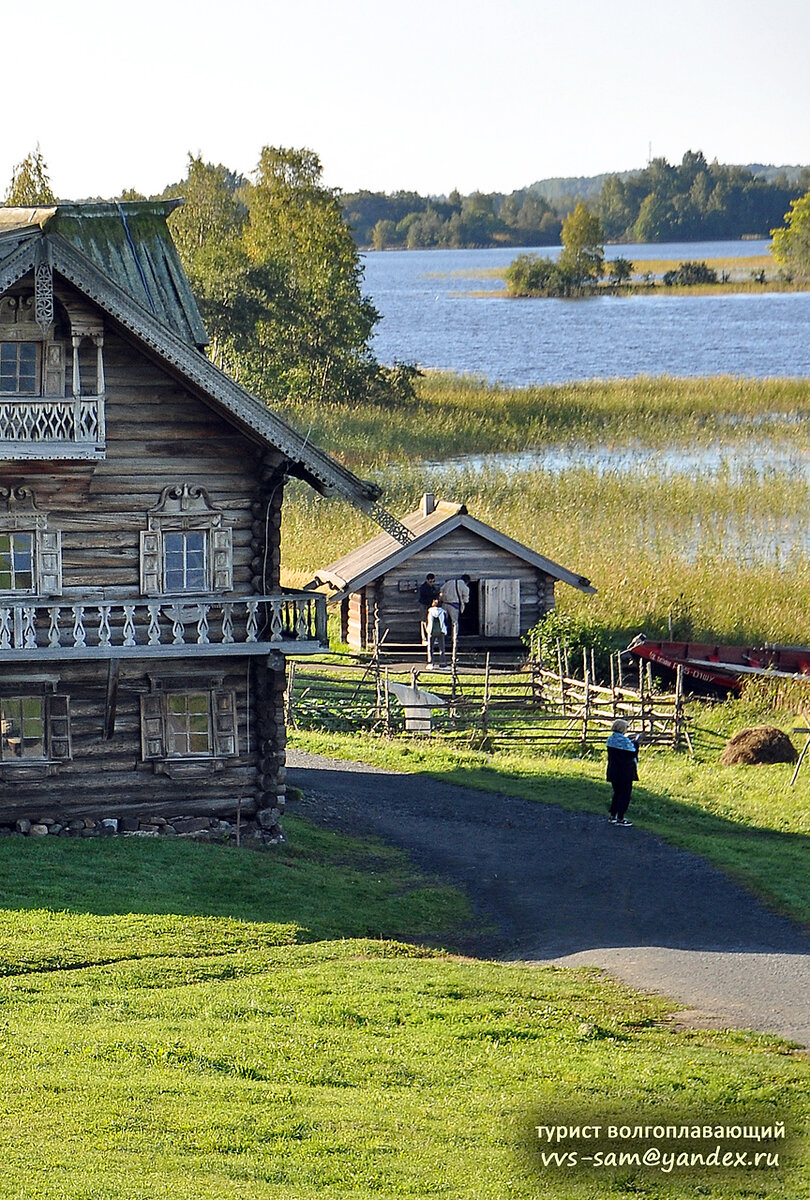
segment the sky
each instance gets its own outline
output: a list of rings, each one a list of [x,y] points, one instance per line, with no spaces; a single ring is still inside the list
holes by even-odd
[[[777,6],[754,0],[477,0],[138,0],[129,4],[108,0],[38,0],[3,12],[5,118],[0,139],[0,188],[5,195],[15,166],[39,144],[59,199],[115,196],[128,187],[150,195],[183,178],[189,152],[249,175],[264,145],[311,148],[321,157],[325,183],[347,192],[411,190],[426,194],[509,192],[544,178],[640,169],[652,155],[676,162],[691,148],[723,163],[810,164],[810,93],[807,86],[810,2],[784,0]]]

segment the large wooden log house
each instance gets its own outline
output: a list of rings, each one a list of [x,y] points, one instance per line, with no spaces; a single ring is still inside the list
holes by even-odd
[[[165,221],[176,202],[0,208],[0,824],[43,812],[63,814],[228,813],[241,801],[245,811],[280,809],[284,791],[283,656],[326,648],[325,598],[279,588],[279,533],[284,479],[294,474],[325,494],[341,494],[382,520],[377,488],[361,481],[297,434],[208,361],[203,351],[207,336]]]

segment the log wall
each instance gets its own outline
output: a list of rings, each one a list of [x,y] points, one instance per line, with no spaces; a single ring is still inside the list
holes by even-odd
[[[238,755],[231,759],[182,762],[182,777],[173,777],[162,770],[162,764],[142,761],[140,697],[150,690],[149,673],[189,673],[188,660],[121,664],[113,736],[107,741],[103,735],[107,681],[107,663],[81,661],[59,665],[58,693],[69,695],[73,760],[53,765],[44,781],[37,767],[10,764],[0,772],[3,789],[0,822],[9,823],[22,816],[129,815],[143,817],[153,814],[234,814],[240,798],[246,816],[261,808],[283,808],[284,774],[283,704],[284,669],[268,669],[264,662],[235,658],[211,659],[196,667],[197,677],[189,676],[189,686],[202,688],[210,677],[217,676],[217,686],[236,694]]]
[[[104,360],[106,383],[106,458],[100,461],[0,461],[0,487],[30,487],[37,507],[48,516],[48,530],[62,530],[63,601],[124,600],[140,596],[140,535],[164,488],[180,484],[203,487],[233,533],[233,592],[243,595],[278,589],[281,504],[286,458],[242,432],[140,348],[132,338],[105,321]],[[67,662],[48,665],[60,677],[59,692],[70,695],[74,761],[59,766],[45,783],[35,783],[18,765],[0,766],[3,817],[42,810],[94,814],[112,805],[118,813],[231,811],[240,795],[248,809],[283,805],[284,781],[283,670],[250,663],[247,657],[222,660],[227,686],[236,690],[240,728],[240,755],[215,772],[200,770],[193,779],[178,782],[141,760],[139,695],[148,685],[148,673],[162,662],[128,660],[121,668],[114,737],[103,740],[107,664]],[[83,343],[81,357],[84,392],[95,385],[95,350]],[[22,663],[0,665],[0,678],[21,673]],[[205,659],[204,670],[216,673],[216,659]],[[61,283],[58,293],[70,300],[70,289]],[[13,789],[2,784],[13,776]],[[186,670],[196,660],[183,659]]]
[[[372,642],[374,631],[373,600],[378,604],[381,635],[387,629],[389,643],[416,644],[420,639],[421,609],[418,600],[418,589],[428,573],[434,573],[438,582],[468,574],[473,582],[489,579],[517,579],[520,584],[520,634],[526,633],[554,604],[555,579],[469,530],[457,528],[428,548],[416,554],[378,579],[375,588],[371,586],[349,597],[348,624],[348,644],[356,648],[363,648]]]

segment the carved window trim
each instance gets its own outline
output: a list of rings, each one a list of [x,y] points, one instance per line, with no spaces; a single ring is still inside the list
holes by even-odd
[[[69,695],[57,692],[58,676],[7,677],[0,687],[0,773],[3,778],[45,778],[59,766],[73,759],[70,705]],[[18,716],[30,722],[39,721],[42,732],[42,754],[15,753],[14,745],[18,738],[20,743],[25,739],[21,721],[17,722]],[[32,711],[32,706],[36,706],[37,712]]]
[[[239,741],[236,691],[221,686],[221,677],[186,677],[183,683],[169,679],[153,679],[150,692],[140,695],[141,734],[141,756],[143,761],[152,763],[155,771],[179,778],[223,769],[226,762],[239,757]]]
[[[27,534],[31,537],[32,559],[32,587],[0,589],[0,597],[9,598],[28,596],[48,597],[62,594],[62,557],[61,530],[48,530],[48,516],[37,508],[31,490],[27,488],[0,487],[0,534]]]
[[[159,502],[147,513],[147,529],[140,532],[140,584],[142,594],[149,596],[178,596],[205,593],[226,593],[233,590],[233,564],[232,529],[224,523],[224,512],[212,504],[205,488],[184,484],[163,488]],[[205,586],[201,588],[169,586],[176,583],[176,574],[167,562],[167,534],[188,534],[203,533]]]

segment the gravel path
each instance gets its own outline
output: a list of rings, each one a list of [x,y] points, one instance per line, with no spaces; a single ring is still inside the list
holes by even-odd
[[[777,1034],[810,1047],[810,935],[792,922],[774,914],[699,857],[667,845],[641,830],[613,828],[603,817],[435,782],[419,775],[403,774],[292,750],[288,752],[288,780],[305,795],[288,810],[330,828],[356,835],[373,835],[409,851],[417,863],[464,888],[475,910],[494,925],[498,932],[465,949],[508,960],[535,961],[570,966],[596,964],[636,988],[668,994],[690,1008],[680,1019],[696,1025],[744,1027]]]

